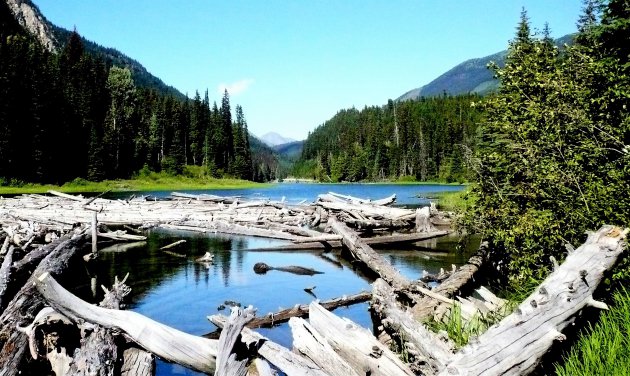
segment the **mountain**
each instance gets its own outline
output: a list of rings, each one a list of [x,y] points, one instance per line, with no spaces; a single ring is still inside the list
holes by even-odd
[[[491,70],[487,69],[487,64],[492,61],[501,66],[505,63],[505,58],[507,55],[507,49],[484,57],[467,60],[459,64],[425,85],[408,91],[397,99],[399,101],[414,99],[422,96],[426,97],[437,96],[444,94],[457,95],[473,93],[484,95],[497,90],[499,82],[493,78],[493,74]],[[555,40],[554,42],[560,49],[566,44],[571,44],[575,34],[569,34]]]
[[[290,143],[296,141],[296,140],[290,138],[284,137],[275,132],[268,132],[259,139],[269,146],[272,147],[279,145]]]
[[[48,21],[40,11],[38,7],[29,0],[1,0],[4,1],[18,23],[36,37],[44,47],[50,51],[57,51],[63,49],[72,32],[57,26]],[[136,84],[141,87],[150,88],[154,89],[163,94],[172,95],[180,99],[186,98],[181,92],[171,86],[166,85],[163,81],[150,73],[140,63],[117,50],[101,46],[82,37],[82,40],[85,50],[92,55],[102,58],[108,66],[114,65],[127,68],[132,72],[132,76]]]
[[[278,145],[273,146],[272,149],[274,150],[283,157],[288,160],[293,161],[299,159],[302,153],[303,148],[305,140],[300,141],[295,141]]]

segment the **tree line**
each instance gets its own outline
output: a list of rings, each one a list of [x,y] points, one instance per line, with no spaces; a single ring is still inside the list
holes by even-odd
[[[261,163],[253,165],[247,124],[242,107],[237,104],[232,112],[229,95],[225,92],[219,105],[215,102],[211,104],[206,91],[202,99],[198,91],[192,99],[176,97],[136,85],[128,68],[108,65],[101,59],[85,52],[80,36],[74,31],[65,46],[59,53],[50,53],[20,27],[6,9],[2,12],[0,37],[0,184],[16,184],[20,182],[63,183],[78,178],[96,181],[105,179],[128,178],[139,171],[164,171],[174,174],[180,173],[186,164],[204,166],[211,175],[219,177],[226,175],[244,179],[269,178],[269,170]]]
[[[304,145],[302,156],[294,168],[295,175],[326,181],[346,181],[411,179],[420,181],[439,180],[451,182],[467,180],[469,172],[465,162],[466,155],[474,149],[477,124],[482,113],[470,104],[480,97],[469,95],[452,97],[445,95],[401,102],[388,101],[387,105],[366,107],[360,111],[354,108],[339,111],[336,115],[310,133]]]

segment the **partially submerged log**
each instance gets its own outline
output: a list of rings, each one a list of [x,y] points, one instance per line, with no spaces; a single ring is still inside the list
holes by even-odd
[[[334,218],[330,218],[328,222],[333,231],[343,237],[343,244],[346,246],[356,259],[360,260],[396,289],[402,289],[409,285],[410,281],[406,278],[390,264],[379,255],[356,234],[344,224]]]
[[[298,275],[308,275],[323,274],[323,272],[318,271],[311,268],[304,267],[291,265],[292,266],[284,266],[276,267],[270,266],[262,262],[259,262],[254,265],[253,269],[255,273],[260,274],[264,274],[271,270],[275,270],[287,272]]]
[[[526,374],[531,372],[554,342],[563,340],[565,336],[562,332],[581,310],[589,306],[602,309],[607,309],[605,304],[594,299],[593,294],[601,281],[605,272],[611,269],[626,246],[624,239],[629,231],[611,226],[604,226],[598,231],[591,234],[583,245],[569,254],[563,264],[556,268],[530,296],[510,315],[484,333],[477,340],[460,350],[439,375],[504,374]]]

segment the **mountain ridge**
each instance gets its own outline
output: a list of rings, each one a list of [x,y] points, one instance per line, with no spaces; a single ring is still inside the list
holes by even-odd
[[[36,4],[29,0],[3,0],[18,23],[38,40],[48,51],[55,52],[64,48],[72,32],[54,24],[45,17]],[[160,78],[150,73],[144,66],[134,59],[113,48],[104,47],[81,36],[81,40],[86,51],[91,55],[102,58],[108,66],[113,65],[127,68],[131,71],[134,81],[138,86],[158,90],[156,91],[182,99],[187,97],[178,90],[164,83]]]
[[[450,69],[428,83],[424,85],[410,90],[398,97],[396,101],[412,100],[423,96],[426,97],[437,96],[445,94],[451,95],[474,94],[485,95],[498,89],[499,83],[493,76],[493,72],[487,68],[487,63],[494,62],[500,66],[504,65],[507,54],[507,49],[493,54],[478,58],[474,58],[466,60]],[[554,44],[560,48],[567,44],[571,44],[575,34],[568,34],[554,40]]]
[[[267,145],[272,148],[276,146],[293,142],[297,141],[297,140],[287,137],[285,137],[277,133],[272,131],[267,133],[260,137],[258,138],[262,141]]]

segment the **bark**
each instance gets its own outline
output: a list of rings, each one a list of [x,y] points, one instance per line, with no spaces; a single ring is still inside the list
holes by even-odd
[[[237,360],[237,354],[233,352],[235,345],[240,338],[240,334],[243,328],[254,316],[254,311],[251,306],[243,310],[237,307],[233,307],[229,318],[221,333],[218,346],[218,352],[216,360],[216,376],[245,376],[247,372],[247,358]]]
[[[501,374],[518,375],[530,373],[554,342],[565,338],[561,331],[573,323],[576,316],[587,306],[606,309],[606,304],[594,300],[593,294],[601,281],[605,272],[611,269],[626,246],[623,240],[628,231],[612,226],[604,226],[598,231],[590,235],[584,244],[569,254],[565,261],[544,280],[537,290],[524,301],[514,312],[457,353],[447,367],[439,375]]]

